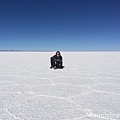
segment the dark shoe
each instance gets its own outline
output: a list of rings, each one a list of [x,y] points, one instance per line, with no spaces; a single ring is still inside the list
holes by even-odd
[[[58,69],[62,69],[66,66],[59,66]]]
[[[54,68],[52,67],[51,65],[50,69]]]

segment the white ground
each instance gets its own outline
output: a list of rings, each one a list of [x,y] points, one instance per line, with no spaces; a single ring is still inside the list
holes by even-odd
[[[4,53],[0,53],[0,120],[120,120],[120,52],[106,53],[99,53],[95,52],[91,53],[85,52],[78,53],[72,52],[63,52],[62,54],[64,58],[64,62],[65,68],[62,70],[57,70],[49,69],[50,65],[49,59],[54,53],[50,52],[26,53],[6,53],[2,52]]]

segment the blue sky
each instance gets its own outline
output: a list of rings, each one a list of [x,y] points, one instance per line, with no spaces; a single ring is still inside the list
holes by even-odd
[[[0,50],[49,50],[74,51],[120,51],[120,0],[0,0]]]

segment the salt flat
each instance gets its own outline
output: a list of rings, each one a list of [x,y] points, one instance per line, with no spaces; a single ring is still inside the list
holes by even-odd
[[[120,52],[62,52],[65,68],[62,70],[59,69],[57,70],[50,69],[50,57],[55,53],[51,52],[1,52],[0,55],[0,120],[120,120]]]

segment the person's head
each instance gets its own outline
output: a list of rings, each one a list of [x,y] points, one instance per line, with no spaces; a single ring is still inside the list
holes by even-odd
[[[57,50],[56,55],[57,57],[61,56],[60,52],[58,51]]]

